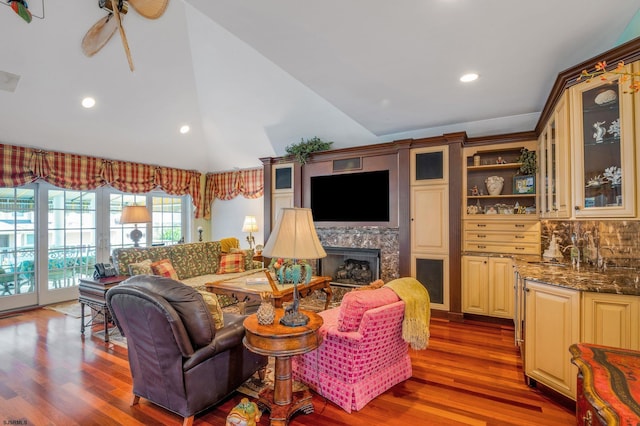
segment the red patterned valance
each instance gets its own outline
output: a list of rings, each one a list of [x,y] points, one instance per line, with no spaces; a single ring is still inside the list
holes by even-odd
[[[109,160],[80,155],[46,151],[23,147],[0,144],[1,156],[0,187],[15,187],[27,184],[40,179],[62,188],[78,190],[89,190],[108,185],[123,192],[136,193],[145,193],[157,188],[171,195],[190,195],[195,207],[195,217],[200,218],[203,214],[200,190],[200,172],[121,161]]]
[[[215,198],[223,200],[230,200],[241,194],[246,198],[253,199],[263,196],[264,192],[263,168],[254,169],[236,170],[227,172],[215,173],[210,173],[206,175],[204,202],[204,216],[207,220],[210,216],[211,204]]]

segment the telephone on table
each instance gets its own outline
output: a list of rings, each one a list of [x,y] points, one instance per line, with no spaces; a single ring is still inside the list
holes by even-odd
[[[94,278],[96,279],[116,276],[117,274],[116,270],[111,264],[107,263],[96,263],[95,266]]]

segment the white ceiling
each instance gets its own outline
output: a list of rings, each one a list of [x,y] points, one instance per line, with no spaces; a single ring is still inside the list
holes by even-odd
[[[105,14],[94,0],[44,0],[44,17],[27,24],[4,5],[0,5],[0,70],[21,76],[14,92],[0,90],[0,142],[203,171],[217,171],[260,166],[259,157],[284,155],[286,145],[316,136],[333,141],[337,148],[464,131],[473,136],[533,130],[558,73],[619,44],[640,6],[640,0],[540,0],[534,1],[494,0],[171,0],[165,14],[157,20],[147,20],[131,10],[123,19],[136,70],[130,73],[118,33],[95,57],[85,57],[79,45],[86,31]],[[481,74],[477,82],[465,85],[457,79],[468,70]],[[79,104],[85,95],[95,96],[98,105],[89,111]],[[29,0],[31,10],[40,14],[42,0]],[[185,136],[178,133],[181,124],[190,124],[192,131]]]

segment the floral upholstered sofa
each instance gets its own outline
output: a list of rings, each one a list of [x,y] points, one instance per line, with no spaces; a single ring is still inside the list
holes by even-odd
[[[253,250],[236,250],[229,253],[223,253],[221,241],[211,241],[163,246],[119,248],[113,250],[113,262],[120,275],[131,275],[148,274],[163,275],[180,281],[192,287],[201,287],[206,283],[220,281],[254,273],[262,267],[261,263],[253,261]],[[154,264],[162,267],[161,272],[155,271],[151,268]],[[172,269],[171,273],[165,273],[167,268]]]

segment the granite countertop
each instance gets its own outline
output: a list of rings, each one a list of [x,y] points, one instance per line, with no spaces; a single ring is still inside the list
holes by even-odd
[[[600,270],[590,265],[581,265],[580,268],[574,268],[570,263],[544,261],[539,257],[514,257],[516,268],[521,277],[532,280],[580,291],[640,296],[640,270],[633,268],[610,267],[604,270]]]

